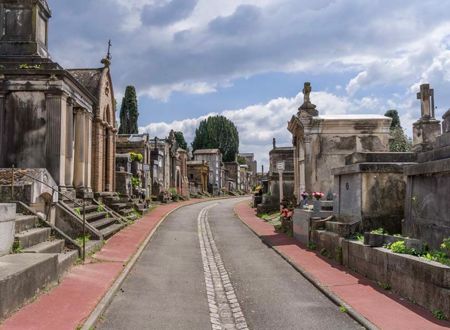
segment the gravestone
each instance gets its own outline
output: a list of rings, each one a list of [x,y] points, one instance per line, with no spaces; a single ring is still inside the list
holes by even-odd
[[[404,214],[404,201],[406,189],[406,182],[403,172],[405,167],[415,163],[416,157],[415,153],[356,153],[346,157],[346,166],[333,169],[335,187],[334,192],[334,214],[339,222],[348,224],[360,222],[360,231],[370,231],[381,227],[390,233],[401,233],[401,225]]]
[[[426,242],[433,249],[437,249],[444,239],[450,237],[450,205],[449,201],[450,191],[450,110],[443,115],[443,127],[444,133],[436,137],[434,142],[427,151],[418,154],[418,164],[406,168],[405,173],[407,177],[406,205],[405,210],[405,221],[403,227],[403,234],[406,236],[420,239]]]

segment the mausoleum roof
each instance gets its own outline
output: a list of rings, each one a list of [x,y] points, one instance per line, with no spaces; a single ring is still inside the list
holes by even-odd
[[[325,120],[384,120],[389,119],[391,118],[382,115],[370,114],[349,114],[345,115],[322,115],[313,117],[314,119]]]
[[[95,69],[68,69],[67,71],[82,85],[94,96],[98,96],[101,82],[102,73],[104,68],[97,68]]]
[[[215,154],[220,153],[219,149],[199,149],[194,151],[194,154]]]

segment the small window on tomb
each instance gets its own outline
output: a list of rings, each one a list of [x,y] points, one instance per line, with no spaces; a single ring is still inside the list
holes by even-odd
[[[6,38],[10,39],[31,40],[32,28],[32,11],[29,9],[7,9],[4,11],[3,30],[3,34]]]

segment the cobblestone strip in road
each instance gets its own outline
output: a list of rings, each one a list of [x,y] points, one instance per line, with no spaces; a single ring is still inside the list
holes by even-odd
[[[204,269],[205,280],[207,292],[210,314],[210,318],[213,330],[226,329],[248,330],[248,327],[229,277],[222,260],[214,240],[208,221],[208,210],[215,205],[212,205],[201,210],[198,219],[198,233]]]

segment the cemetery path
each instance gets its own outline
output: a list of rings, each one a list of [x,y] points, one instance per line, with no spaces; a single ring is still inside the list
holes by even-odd
[[[277,254],[261,242],[235,215],[232,208],[243,199],[232,199],[202,203],[185,207],[174,212],[161,224],[99,323],[97,329],[304,329],[357,329],[362,327],[344,313],[339,312],[338,308]]]

